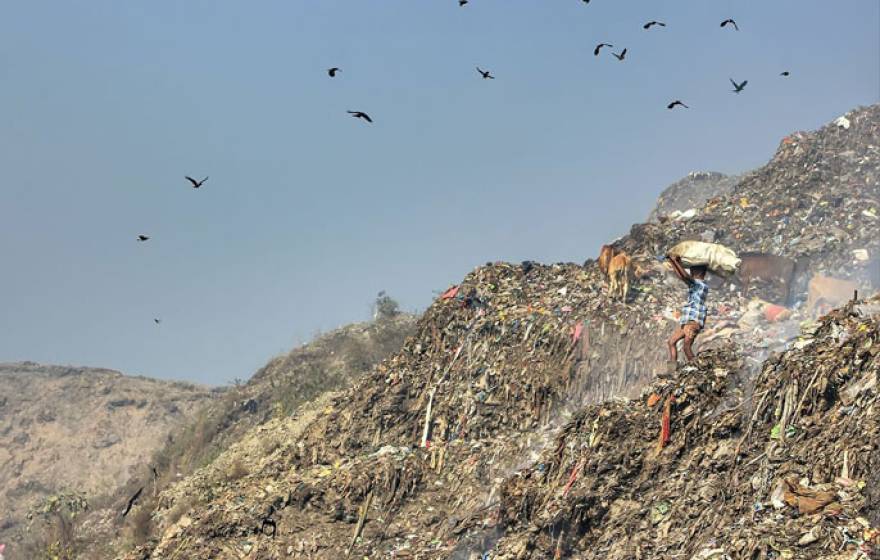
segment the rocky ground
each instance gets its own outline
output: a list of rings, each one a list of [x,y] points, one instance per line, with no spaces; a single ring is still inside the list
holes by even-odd
[[[250,431],[213,464],[163,492],[150,515],[155,528],[148,543],[125,554],[124,558],[461,558],[855,558],[876,555],[878,516],[876,481],[877,301],[852,305],[817,322],[804,304],[806,280],[818,273],[855,281],[864,297],[880,285],[875,269],[880,240],[876,234],[880,195],[880,105],[858,109],[818,131],[787,136],[770,162],[690,213],[639,225],[614,245],[635,257],[639,277],[627,302],[609,298],[596,263],[547,265],[494,263],[475,270],[430,306],[398,354],[378,364],[352,387]],[[713,283],[708,330],[701,336],[701,361],[664,379],[665,338],[673,327],[684,290],[655,258],[679,240],[712,239],[741,252],[756,251],[798,259],[801,264],[790,310],[768,314],[766,286],[743,287],[722,278]]]

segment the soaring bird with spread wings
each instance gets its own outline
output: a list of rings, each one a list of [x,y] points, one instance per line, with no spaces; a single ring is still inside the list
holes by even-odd
[[[614,46],[612,44],[604,43],[600,43],[595,47],[594,52],[593,50],[595,56],[598,56],[600,52],[603,47],[608,47],[610,48]]]
[[[734,87],[736,89],[732,90],[732,91],[737,94],[742,92],[747,84],[749,80],[745,80],[738,84],[732,79],[730,79],[730,81]]]
[[[185,176],[185,179],[189,181],[194,189],[200,188],[208,179],[207,175],[204,179],[200,181],[188,176]]]
[[[372,123],[373,121],[368,114],[365,113],[360,111],[350,111],[346,111],[353,116],[355,118],[359,118],[364,120],[367,122]]]

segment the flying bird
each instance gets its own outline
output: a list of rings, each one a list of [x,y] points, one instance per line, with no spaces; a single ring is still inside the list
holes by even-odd
[[[122,515],[123,518],[127,516],[141,495],[145,487],[141,487],[129,500],[126,508]]]
[[[327,70],[329,76],[331,77],[335,77],[337,73],[341,71],[341,69],[337,67],[334,67]]]
[[[150,237],[142,234],[137,236],[137,241],[142,242],[144,242],[150,239]]]
[[[731,91],[738,94],[742,92],[748,82],[748,80],[744,80],[742,83],[738,84],[732,79],[730,79],[730,81],[733,85],[735,89]]]
[[[790,72],[788,71],[782,71],[784,72],[780,73],[780,76],[786,77],[790,76]]]
[[[653,26],[657,25],[663,27],[667,26],[666,25],[666,24],[662,22],[654,20],[648,22],[643,25],[643,29],[649,29]]]
[[[736,23],[733,19],[725,19],[720,25],[722,28],[728,25],[728,24],[732,24],[735,30],[738,31],[738,27]]]
[[[490,74],[490,71],[484,71],[478,67],[477,66],[477,70],[481,75],[483,79],[495,79],[495,77]]]
[[[359,111],[350,111],[346,111],[353,116],[355,118],[359,118],[364,120],[367,122],[372,123],[373,121],[370,117],[370,116],[363,112]]]
[[[604,43],[600,43],[595,47],[594,52],[593,50],[595,56],[598,56],[600,51],[603,47],[613,47],[613,45],[612,44]]]
[[[161,319],[156,318],[152,319],[154,320],[155,324],[158,324],[157,325],[161,323]]]
[[[465,6],[468,2],[468,0],[458,0],[458,3],[460,7],[461,7]]]
[[[680,106],[686,108],[690,108],[680,100],[676,100],[667,105],[667,109],[673,109],[677,106]]]
[[[185,179],[189,181],[194,189],[198,189],[199,188],[206,182],[208,178],[207,176],[203,179],[200,181],[198,181],[189,176],[185,176]]]
[[[613,56],[615,56],[619,61],[623,61],[625,58],[627,53],[627,49],[625,47],[622,52],[620,54],[614,53],[612,51]]]

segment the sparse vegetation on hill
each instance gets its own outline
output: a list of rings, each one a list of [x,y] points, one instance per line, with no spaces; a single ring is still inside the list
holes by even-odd
[[[44,365],[29,363],[0,364],[0,542],[9,543],[6,555],[10,560],[29,557],[18,553],[23,540],[38,541],[70,548],[75,544],[72,536],[73,520],[81,511],[70,512],[68,496],[83,496],[87,503],[96,502],[111,494],[145,463],[173,432],[189,421],[197,410],[217,396],[213,390],[186,383],[125,376],[113,370]],[[42,512],[40,524],[35,521],[29,535],[26,514],[30,512]]]

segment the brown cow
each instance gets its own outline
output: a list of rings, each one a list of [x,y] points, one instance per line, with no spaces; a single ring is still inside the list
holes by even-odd
[[[603,276],[608,277],[610,263],[615,254],[614,248],[610,245],[602,245],[598,259],[598,266]]]
[[[813,317],[824,314],[832,309],[845,303],[851,299],[859,286],[853,281],[817,275],[810,280],[808,288],[808,298],[806,304],[806,313]]]
[[[740,255],[741,263],[736,275],[743,288],[743,292],[747,293],[751,282],[757,280],[772,282],[781,286],[783,297],[781,303],[787,305],[789,301],[792,283],[794,279],[797,262],[785,257],[768,254],[754,253],[745,253]]]
[[[613,298],[618,294],[622,302],[626,300],[628,295],[631,272],[631,259],[626,253],[620,252],[611,259],[608,269],[608,279],[609,277],[608,292],[609,296]]]

